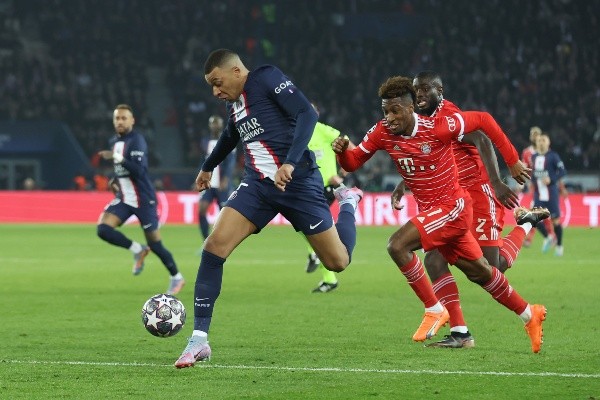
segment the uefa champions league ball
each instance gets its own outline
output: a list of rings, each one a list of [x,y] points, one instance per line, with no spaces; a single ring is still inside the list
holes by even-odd
[[[153,335],[159,337],[168,337],[173,336],[179,332],[185,324],[186,316],[185,308],[182,302],[172,295],[164,294],[156,294],[147,300],[143,306],[141,316],[143,324],[147,331]]]

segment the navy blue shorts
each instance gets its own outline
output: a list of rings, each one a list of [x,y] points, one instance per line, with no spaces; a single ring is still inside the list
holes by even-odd
[[[534,202],[534,206],[537,207],[543,207],[547,208],[550,212],[551,216],[552,219],[559,218],[561,214],[560,211],[559,200],[558,196],[557,198],[552,198],[548,201],[535,200]]]
[[[119,199],[115,198],[105,207],[104,211],[115,215],[120,218],[123,223],[134,214],[137,217],[144,231],[151,232],[159,228],[159,222],[156,203],[143,205],[139,208],[133,207],[124,203]]]
[[[279,190],[270,179],[259,180],[255,179],[244,179],[237,188],[230,196],[225,205],[236,210],[257,226],[256,234],[264,227],[280,212],[292,225],[296,231],[300,231],[307,235],[317,234],[327,230],[333,226],[333,218],[326,199],[323,193],[323,182],[321,177],[318,173],[298,178],[294,177],[290,183],[286,185],[285,193]]]

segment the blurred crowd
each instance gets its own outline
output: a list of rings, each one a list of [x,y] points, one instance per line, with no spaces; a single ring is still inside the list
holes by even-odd
[[[268,62],[279,66],[321,109],[321,121],[341,130],[355,141],[360,141],[364,133],[382,116],[376,90],[389,75],[412,75],[427,68],[439,72],[444,79],[445,96],[466,110],[474,109],[490,111],[520,150],[527,145],[529,128],[536,124],[548,133],[569,170],[599,170],[600,162],[600,48],[597,43],[600,32],[596,1],[560,0],[489,0],[485,2],[428,0],[421,1],[341,0],[300,2],[289,0],[256,1],[132,0],[89,0],[84,2],[16,0],[6,3],[0,14],[5,15],[0,42],[0,92],[4,101],[0,103],[0,119],[59,119],[67,122],[91,158],[113,132],[109,121],[114,104],[128,101],[136,111],[137,122],[151,142],[158,124],[176,125],[183,139],[184,166],[197,167],[204,157],[204,145],[208,139],[207,119],[211,114],[225,114],[224,105],[213,98],[204,80],[203,62],[210,51],[223,46],[238,51],[250,69]],[[165,67],[173,106],[166,121],[147,115],[147,66]],[[383,175],[393,173],[388,159],[383,155],[368,163],[362,179],[373,190],[381,189]],[[160,153],[154,148],[153,166],[160,165]]]

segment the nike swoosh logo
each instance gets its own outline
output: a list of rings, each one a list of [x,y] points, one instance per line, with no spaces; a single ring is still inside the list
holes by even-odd
[[[323,221],[322,219],[321,221],[314,225],[310,224],[309,227],[311,230],[314,229],[320,225]]]
[[[143,228],[145,229],[151,226],[153,224],[149,223],[151,224],[143,225]]]
[[[195,298],[196,301],[202,301],[207,300],[210,298]]]

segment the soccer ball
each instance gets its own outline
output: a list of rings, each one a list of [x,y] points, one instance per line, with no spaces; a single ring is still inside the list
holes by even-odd
[[[155,336],[162,337],[168,337],[173,336],[179,332],[185,324],[186,314],[184,305],[174,296],[166,294],[156,294],[147,300],[143,306],[141,316],[143,325],[149,333]]]

